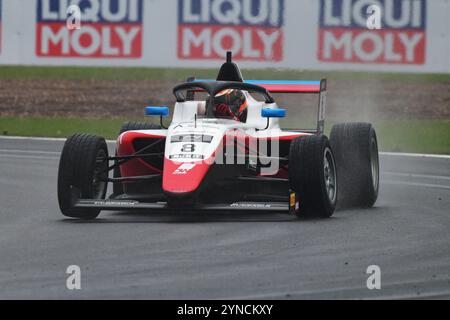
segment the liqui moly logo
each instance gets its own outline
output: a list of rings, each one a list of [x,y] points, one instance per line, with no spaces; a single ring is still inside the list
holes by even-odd
[[[375,64],[379,63],[388,64],[423,64],[425,60],[426,36],[426,0],[320,0],[320,22],[318,59],[325,62],[356,63]],[[367,8],[373,5],[380,10],[381,22],[381,28],[371,29],[367,27],[368,12]]]
[[[64,0],[37,0],[37,19],[36,52],[38,56],[59,57],[116,58],[138,58],[142,56],[142,12],[143,8],[142,0],[80,0],[76,1]],[[68,18],[67,9],[74,4],[78,5],[81,12],[81,28],[68,28],[66,22]]]
[[[272,61],[280,61],[282,57],[283,42],[284,8],[284,0],[178,0],[178,58],[183,59],[223,59],[228,51],[233,51],[233,57],[237,60]]]

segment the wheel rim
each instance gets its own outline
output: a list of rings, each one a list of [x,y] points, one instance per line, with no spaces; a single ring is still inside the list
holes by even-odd
[[[324,177],[326,189],[327,194],[330,201],[333,202],[336,200],[336,190],[337,192],[336,183],[336,170],[334,158],[330,149],[326,147],[324,154]]]
[[[106,183],[108,163],[105,159],[106,157],[106,153],[102,148],[97,152],[96,161],[94,169],[92,185],[93,195],[93,199],[102,199],[104,196],[106,187]]]
[[[371,157],[370,162],[371,160],[371,167],[372,179],[373,187],[375,191],[378,190],[379,180],[379,161],[377,144],[375,138],[372,138],[371,142],[371,146],[370,153]]]

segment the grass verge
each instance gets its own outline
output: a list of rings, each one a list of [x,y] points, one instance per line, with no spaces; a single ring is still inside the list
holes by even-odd
[[[450,120],[409,120],[407,121],[381,121],[373,124],[377,131],[380,148],[383,151],[423,153],[442,154],[450,154]],[[95,134],[103,136],[108,139],[115,139],[122,123],[130,119],[98,119],[35,117],[20,118],[18,117],[0,117],[0,135],[21,136],[52,137],[67,137],[76,132],[83,132]],[[332,124],[327,124],[328,132]]]
[[[217,74],[218,69],[192,68],[160,68],[138,67],[76,67],[66,66],[62,67],[20,66],[0,66],[0,80],[20,80],[22,79],[31,80],[119,80],[126,81],[133,80],[137,81],[142,80],[172,80],[183,81],[188,77],[195,75],[198,78],[214,78]],[[423,74],[401,73],[377,72],[325,71],[291,70],[287,69],[275,69],[271,68],[256,70],[258,69],[247,69],[243,68],[243,73],[246,79],[298,79],[302,80],[327,78],[335,80],[356,79],[389,80],[407,82],[431,82],[450,83],[450,74]]]

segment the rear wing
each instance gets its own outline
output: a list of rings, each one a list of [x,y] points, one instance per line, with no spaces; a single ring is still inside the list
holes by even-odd
[[[309,81],[287,80],[247,80],[242,82],[249,84],[256,85],[264,88],[271,93],[319,93],[326,90],[326,79],[323,79],[319,81]],[[211,82],[217,80],[207,79],[197,79],[193,77],[187,78],[187,82]]]
[[[326,98],[326,86],[327,82],[326,79],[323,79],[319,81],[306,81],[284,80],[248,80],[244,82],[260,86],[264,88],[271,93],[300,93],[319,94],[319,102],[317,116],[317,123],[316,132],[322,134],[324,131],[325,120]]]
[[[321,89],[321,81],[307,81],[275,80],[248,80],[244,82],[256,85],[263,87],[271,93],[320,93]]]

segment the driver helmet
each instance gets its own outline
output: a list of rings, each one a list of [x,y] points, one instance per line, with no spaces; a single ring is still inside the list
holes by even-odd
[[[217,94],[214,99],[214,117],[230,117],[235,120],[242,122],[246,122],[247,114],[247,109],[248,103],[246,98],[244,94],[241,90],[233,89],[225,89]]]

